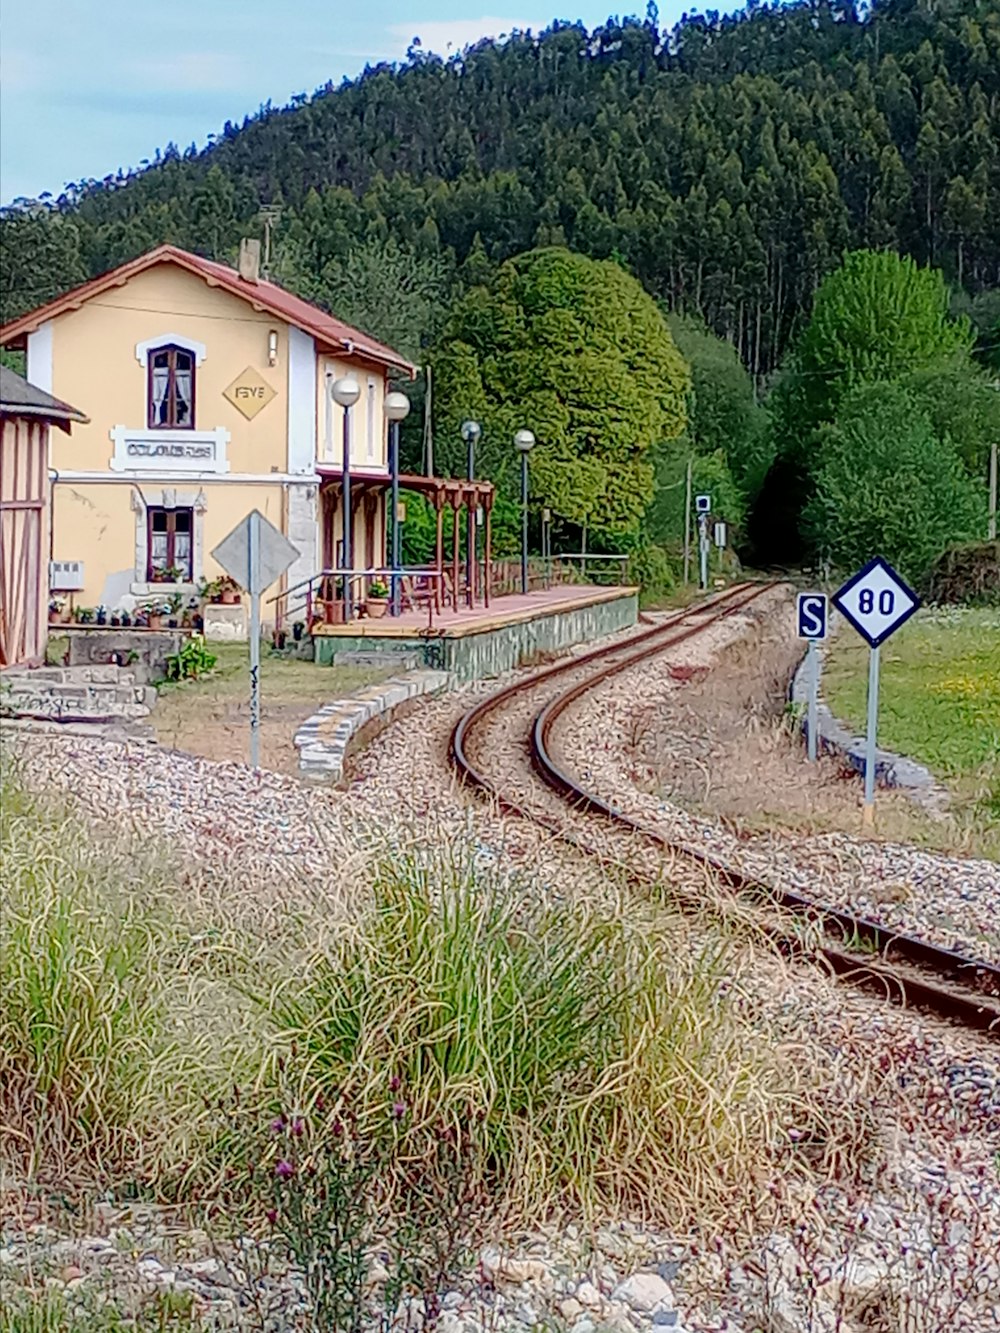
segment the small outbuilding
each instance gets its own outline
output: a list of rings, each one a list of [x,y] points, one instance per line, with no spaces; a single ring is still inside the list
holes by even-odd
[[[44,659],[48,631],[50,496],[49,471],[49,432],[52,425],[69,434],[73,423],[85,423],[89,420],[82,412],[35,386],[7,367],[0,366],[0,667],[40,664]]]

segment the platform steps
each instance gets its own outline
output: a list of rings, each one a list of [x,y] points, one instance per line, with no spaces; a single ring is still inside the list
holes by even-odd
[[[0,716],[10,720],[62,723],[72,722],[91,723],[140,720],[149,716],[156,699],[156,687],[137,683],[134,672],[112,665],[71,666],[5,671],[0,677]]]

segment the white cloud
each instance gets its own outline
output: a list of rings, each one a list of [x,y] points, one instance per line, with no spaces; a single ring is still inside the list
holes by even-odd
[[[484,16],[475,19],[431,20],[392,24],[389,30],[400,43],[399,54],[403,54],[415,36],[419,36],[423,49],[445,56],[487,37],[495,38],[509,34],[514,30],[539,32],[548,26],[549,19]]]

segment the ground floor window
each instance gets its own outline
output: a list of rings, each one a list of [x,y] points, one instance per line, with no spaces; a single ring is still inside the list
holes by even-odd
[[[175,582],[193,582],[193,548],[194,508],[169,508],[151,505],[147,510],[147,522],[148,528],[146,577],[150,582],[164,579]]]

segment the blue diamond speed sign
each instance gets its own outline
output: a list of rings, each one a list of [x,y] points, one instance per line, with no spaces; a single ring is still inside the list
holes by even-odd
[[[844,584],[832,598],[833,604],[873,648],[877,647],[901,626],[920,606],[919,598],[889,564],[880,557],[876,557]]]

